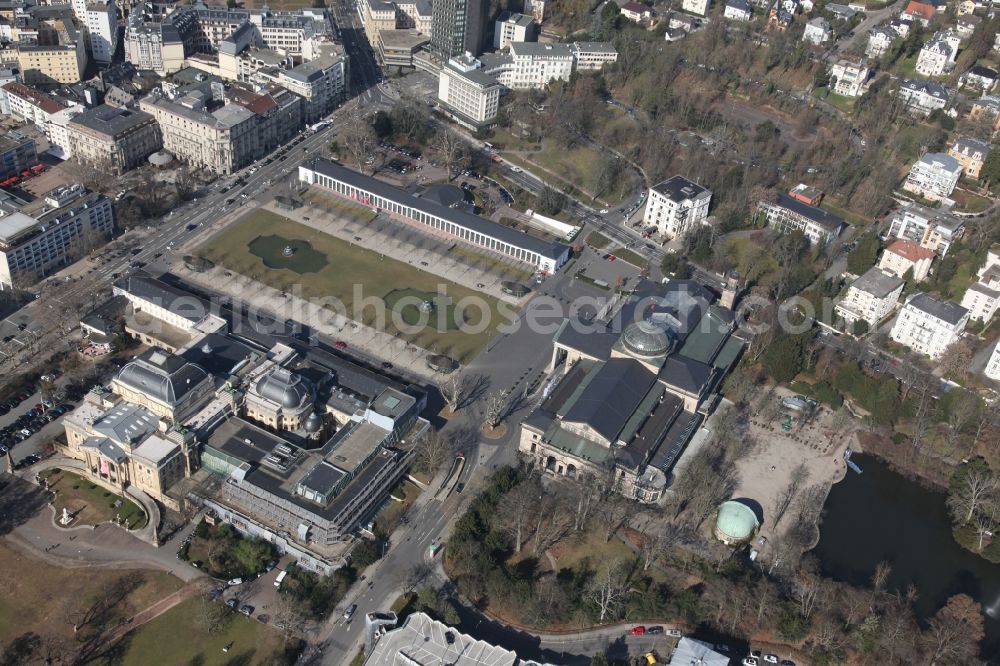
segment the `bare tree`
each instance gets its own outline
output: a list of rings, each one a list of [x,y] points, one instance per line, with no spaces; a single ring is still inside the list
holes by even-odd
[[[928,629],[923,636],[925,645],[930,653],[929,666],[965,663],[976,655],[979,650],[979,642],[984,636],[982,609],[972,598],[963,593],[950,598],[946,604],[928,623]]]
[[[882,593],[885,589],[892,571],[891,564],[887,561],[880,561],[876,566],[875,570],[871,578],[871,584],[872,590],[870,603],[874,603],[878,595]]]
[[[468,378],[463,374],[456,372],[439,384],[439,389],[446,403],[447,407],[450,412],[456,412],[461,406],[466,397],[469,385]]]
[[[535,508],[534,543],[533,551],[536,555],[546,551],[570,532],[574,523],[574,514],[571,499],[566,492],[561,489],[566,486],[560,486],[556,494],[545,493]]]
[[[449,182],[454,178],[456,167],[460,165],[467,155],[467,147],[463,139],[456,133],[449,129],[441,128],[436,134],[430,147],[431,151],[446,170]]]
[[[971,425],[976,418],[980,410],[980,399],[969,391],[962,389],[954,389],[960,392],[953,399],[948,407],[947,423],[949,427],[946,437],[949,445],[953,447],[957,444],[962,435],[962,431]]]
[[[609,542],[625,522],[634,509],[634,505],[629,501],[618,495],[609,493],[599,506],[597,516],[604,533],[605,542]]]
[[[494,391],[487,396],[485,401],[484,418],[484,425],[492,429],[498,427],[505,415],[509,391],[506,389],[498,391]]]
[[[341,139],[345,148],[355,163],[359,171],[364,172],[368,161],[373,157],[377,139],[373,129],[367,117],[366,118],[357,106],[349,115],[345,126],[341,134]]]
[[[597,608],[599,612],[599,623],[603,623],[608,616],[614,616],[624,604],[628,588],[625,574],[620,562],[610,562],[604,564],[594,577],[587,589],[586,596]]]
[[[205,595],[200,595],[193,616],[193,628],[197,631],[203,631],[211,635],[218,633],[224,629],[232,614],[226,606],[211,599]]]
[[[776,528],[786,513],[801,488],[808,477],[808,471],[804,464],[800,464],[793,470],[789,481],[776,498],[774,510],[774,527]]]
[[[436,473],[449,457],[453,450],[453,443],[451,437],[433,429],[428,430],[414,448],[414,464],[418,470],[432,475]]]
[[[949,508],[955,521],[961,524],[966,524],[970,522],[978,511],[995,495],[997,488],[997,480],[989,470],[974,469],[963,476],[957,487],[949,495],[947,502]]]
[[[515,552],[520,553],[525,539],[528,526],[532,523],[531,518],[534,514],[533,509],[539,504],[541,492],[540,486],[529,479],[516,486],[504,495],[497,504],[496,517],[503,531],[513,538],[515,543]]]
[[[431,576],[433,572],[429,564],[425,562],[418,562],[410,567],[407,572],[404,584],[404,588],[407,592],[411,592],[425,584]]]

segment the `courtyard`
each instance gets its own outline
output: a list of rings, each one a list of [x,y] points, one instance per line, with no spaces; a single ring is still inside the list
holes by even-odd
[[[358,322],[393,335],[421,348],[467,362],[486,344],[501,321],[496,298],[463,286],[377,251],[330,235],[267,210],[255,210],[212,238],[199,249],[199,255],[218,265],[286,294],[292,292],[309,301],[317,302]],[[290,246],[290,255],[283,251]]]
[[[137,529],[146,525],[147,518],[142,509],[133,501],[123,497],[104,487],[73,473],[57,469],[53,469],[39,475],[48,481],[48,487],[55,495],[53,505],[57,519],[62,516],[64,507],[73,520],[69,526],[94,525],[118,520],[129,529]]]

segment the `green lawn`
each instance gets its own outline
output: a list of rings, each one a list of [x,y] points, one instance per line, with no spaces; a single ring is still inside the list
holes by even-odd
[[[842,207],[833,204],[826,200],[821,203],[820,208],[827,210],[841,217],[849,224],[856,227],[866,227],[872,220]]]
[[[981,212],[985,210],[991,205],[991,201],[984,197],[966,191],[955,189],[950,198],[954,199],[956,203],[956,210],[964,212],[973,213]]]
[[[641,269],[646,269],[649,265],[649,260],[643,256],[629,249],[621,248],[613,251],[614,255],[619,259],[627,262]]]
[[[851,114],[854,110],[856,99],[838,94],[831,91],[827,94],[827,88],[817,88],[814,92],[815,95],[846,114]]]
[[[51,470],[41,475],[49,480],[50,488],[56,492],[54,504],[57,513],[60,517],[65,507],[74,518],[73,526],[84,525],[93,525],[114,521],[117,514],[132,530],[146,525],[147,518],[142,509],[135,503],[102,486],[71,472]],[[120,501],[119,507],[113,505]]]
[[[259,210],[247,215],[210,240],[198,250],[200,255],[228,269],[284,291],[298,284],[303,297],[314,300],[322,299],[330,309],[342,309],[349,317],[369,325],[375,325],[429,351],[447,355],[461,362],[468,362],[486,344],[501,321],[496,299],[420,270],[416,267],[360,247],[267,211]],[[466,330],[455,330],[450,326],[436,327],[437,317],[431,317],[430,325],[414,330],[400,331],[392,323],[392,312],[377,305],[398,290],[410,290],[424,294],[445,294],[453,305],[461,308]],[[308,243],[312,251],[324,256],[326,263],[316,272],[300,273],[288,268],[270,268],[248,248],[258,238],[279,229],[284,240]]]
[[[606,248],[611,242],[609,238],[598,232],[594,231],[589,234],[586,240],[586,244],[597,250]]]
[[[123,652],[105,663],[123,666],[147,666],[153,664],[175,665],[196,664],[207,666],[235,664],[272,664],[276,651],[280,649],[282,640],[278,633],[257,621],[234,612],[230,614],[217,633],[209,634],[199,621],[204,597],[196,597],[186,601],[127,635],[124,640]],[[223,652],[223,647],[232,644],[228,652]]]

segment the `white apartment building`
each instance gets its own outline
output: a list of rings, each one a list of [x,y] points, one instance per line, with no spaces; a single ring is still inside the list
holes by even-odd
[[[872,29],[869,33],[869,37],[865,52],[866,56],[873,58],[879,58],[885,53],[897,37],[897,33],[889,27],[884,26]]]
[[[922,246],[917,242],[909,239],[901,238],[895,240],[886,247],[878,264],[878,268],[904,279],[908,271],[912,271],[912,278],[914,282],[921,282],[927,277],[936,253],[932,250]]]
[[[594,71],[603,69],[604,65],[616,62],[618,58],[618,54],[614,47],[608,42],[575,42],[570,45],[574,58],[574,70],[579,71]]]
[[[909,203],[899,208],[891,218],[888,236],[915,241],[923,247],[945,256],[951,244],[959,239],[964,234],[964,223],[962,219],[945,211],[931,209],[915,203]]]
[[[904,286],[904,280],[877,267],[873,267],[858,278],[849,288],[844,298],[836,304],[835,310],[845,321],[849,327],[859,320],[865,320],[872,329],[893,311]]]
[[[955,52],[951,44],[943,38],[935,38],[925,44],[919,53],[915,67],[916,72],[924,76],[942,76],[948,72],[954,60]]]
[[[801,231],[812,244],[825,245],[839,236],[846,226],[844,220],[838,216],[820,208],[807,204],[780,192],[775,200],[762,200],[758,202],[757,216],[764,216],[767,225],[782,234]]]
[[[92,0],[85,3],[83,16],[78,18],[85,27],[88,46],[93,60],[100,64],[111,64],[117,46],[118,30],[117,10],[114,0]]]
[[[461,124],[474,129],[491,124],[496,118],[502,86],[497,80],[482,70],[480,61],[467,54],[463,56],[451,58],[439,75],[439,83],[438,98],[447,114]]]
[[[991,356],[985,368],[984,374],[989,378],[1000,382],[1000,338],[995,345]]]
[[[935,110],[944,109],[950,101],[950,96],[946,89],[941,84],[921,79],[905,80],[897,92],[898,96],[905,101],[908,111],[927,116]]]
[[[832,30],[829,21],[822,17],[818,17],[810,20],[806,23],[802,37],[803,41],[818,46],[828,41],[832,36]]]
[[[968,288],[963,297],[961,306],[969,310],[970,319],[978,321],[987,322],[993,317],[1000,305],[1000,247],[994,246],[989,250],[984,264],[977,273],[977,281]]]
[[[651,227],[655,226],[659,234],[673,238],[684,236],[699,225],[707,223],[708,213],[712,195],[711,191],[681,176],[677,175],[650,188],[643,219],[645,225]]]
[[[830,75],[834,82],[832,91],[843,96],[854,97],[862,96],[867,87],[867,82],[871,72],[866,60],[854,61],[840,58],[831,68]]]
[[[962,165],[952,156],[941,153],[927,153],[914,163],[903,185],[905,191],[911,192],[931,201],[936,201],[948,198],[955,188],[962,173]]]
[[[499,81],[510,89],[539,88],[558,80],[569,81],[574,67],[574,57],[570,45],[558,43],[515,42],[510,44],[511,66],[509,72],[502,72]]]
[[[710,8],[711,0],[682,0],[681,8],[684,12],[700,16],[707,16]]]
[[[537,40],[537,27],[533,17],[522,14],[503,12],[495,22],[494,35],[494,49],[501,50],[507,48],[512,42],[528,42]]]
[[[89,250],[106,242],[113,231],[113,214],[110,200],[102,194],[88,192],[81,184],[61,186],[17,211],[3,210],[0,216],[0,289],[6,289],[23,282],[30,284],[50,273],[74,262]]]
[[[744,22],[749,22],[752,17],[752,12],[750,4],[747,0],[727,0],[724,10],[724,18]]]
[[[918,293],[908,297],[890,333],[890,338],[918,353],[926,355],[932,359],[937,359],[948,347],[959,339],[969,319],[969,314],[966,309],[954,303],[938,300],[925,293]]]
[[[303,114],[305,123],[313,123],[332,112],[346,99],[349,81],[348,63],[346,58],[334,45],[329,45],[324,54],[302,63],[290,69],[279,71],[276,83],[304,99]]]

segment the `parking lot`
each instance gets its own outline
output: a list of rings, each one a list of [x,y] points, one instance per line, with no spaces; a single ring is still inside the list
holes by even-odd
[[[9,448],[16,465],[33,455],[40,456],[50,452],[43,449],[44,444],[63,432],[63,428],[60,417],[74,407],[64,398],[60,401],[44,399],[40,391],[36,390],[29,395],[25,393],[13,395],[0,404],[0,412],[5,412],[0,419],[0,458],[0,470],[7,470],[6,453]],[[39,406],[43,408],[41,412],[37,411]],[[17,401],[23,395],[23,400]]]

